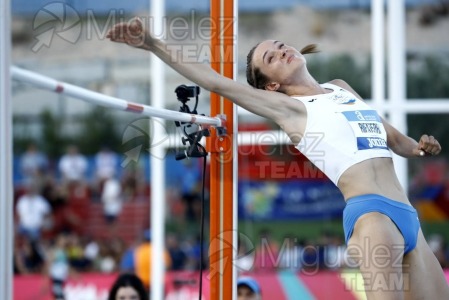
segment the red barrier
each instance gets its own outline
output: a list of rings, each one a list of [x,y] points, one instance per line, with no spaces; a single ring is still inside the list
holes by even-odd
[[[115,274],[103,274],[90,273],[86,274],[82,274],[70,279],[64,287],[66,298],[68,300],[106,300],[110,288],[117,275]],[[14,276],[14,300],[52,300],[51,294],[50,292],[51,284],[49,279],[40,275],[27,275],[23,276]]]
[[[118,274],[110,274],[88,273],[77,276],[69,280],[64,289],[66,300],[106,300],[108,295],[109,290]],[[317,299],[355,299],[357,298],[344,284],[339,272],[323,271],[310,276],[300,273],[297,275],[298,283],[304,286],[308,291],[312,295]],[[166,272],[166,293],[165,300],[197,300],[199,291],[198,272]],[[50,293],[50,281],[45,277],[41,275],[14,276],[14,300],[52,300]],[[280,300],[287,299],[286,287],[276,272],[260,273],[248,273],[260,284],[264,299],[273,299]],[[210,282],[207,271],[203,276],[203,299],[208,300],[210,292]],[[449,283],[449,270],[445,270],[445,275]]]
[[[85,273],[72,278],[67,283],[64,288],[66,300],[107,300],[108,292],[118,274]],[[199,286],[198,277],[198,272],[168,272],[166,275],[166,300],[183,299],[183,300],[198,299]],[[24,275],[14,277],[14,300],[52,300],[50,289],[51,288],[49,279],[41,275]],[[206,273],[203,277],[203,300],[209,299],[209,281]]]

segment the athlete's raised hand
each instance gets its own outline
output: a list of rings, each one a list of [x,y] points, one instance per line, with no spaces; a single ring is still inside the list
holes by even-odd
[[[145,33],[143,21],[137,17],[136,17],[127,22],[122,22],[115,25],[109,30],[106,36],[108,38],[112,41],[121,43],[125,43],[131,46],[136,47],[141,47],[145,44],[145,39],[150,39],[150,36]]]
[[[431,156],[438,155],[441,151],[441,147],[438,141],[432,136],[426,135],[422,135],[418,143],[418,146],[413,151],[415,155],[420,156],[433,155]]]

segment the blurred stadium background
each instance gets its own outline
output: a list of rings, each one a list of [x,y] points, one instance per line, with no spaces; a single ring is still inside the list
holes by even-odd
[[[183,299],[195,299],[196,285],[200,247],[209,248],[198,243],[200,207],[201,163],[197,160],[175,161],[175,149],[170,149],[165,158],[167,199],[148,199],[151,191],[148,153],[144,147],[135,152],[136,147],[160,142],[151,140],[151,129],[147,119],[139,119],[134,115],[93,106],[84,102],[13,82],[14,189],[16,230],[14,247],[15,299],[49,299],[45,265],[58,237],[67,237],[65,249],[75,276],[66,289],[72,299],[105,299],[106,291],[116,274],[133,266],[126,259],[130,251],[145,242],[145,233],[149,225],[151,201],[165,201],[167,206],[166,247],[172,258],[167,279],[169,291],[184,289]],[[320,281],[330,285],[344,285],[354,277],[345,258],[341,216],[344,203],[338,191],[325,176],[311,166],[291,145],[239,146],[239,227],[241,246],[238,267],[242,272],[251,274],[259,280],[266,299],[296,299],[291,296],[302,291],[302,299],[360,299],[360,295],[343,288],[341,295],[330,294],[320,287]],[[63,2],[12,0],[12,64],[83,87],[128,100],[149,104],[151,85],[149,78],[150,61],[148,53],[112,43],[104,38],[108,28],[117,21],[148,15],[149,1],[104,1],[72,0]],[[246,53],[261,39],[276,38],[299,48],[310,43],[317,43],[322,52],[308,57],[310,72],[321,82],[343,77],[365,99],[371,99],[371,70],[370,1],[352,0],[316,1],[306,0],[270,1],[252,0],[239,2],[238,81],[245,82]],[[434,135],[442,143],[443,151],[439,157],[422,160],[409,160],[409,196],[420,215],[423,231],[443,267],[449,267],[449,213],[449,117],[444,114],[409,114],[407,118],[408,134],[416,139],[425,132]],[[406,0],[407,99],[449,99],[449,1]],[[166,0],[167,23],[175,24],[177,17],[189,23],[185,37],[172,32],[166,38],[188,45],[198,45],[196,55],[210,42],[200,33],[201,21],[208,17],[209,1]],[[174,88],[189,81],[166,68],[166,108],[179,110]],[[239,116],[239,131],[277,130],[274,124],[256,116],[246,114]],[[28,207],[20,209],[17,204],[22,197],[36,192],[43,197],[42,220]],[[201,90],[198,112],[209,114],[209,93]],[[28,222],[39,228],[38,238],[21,227]],[[118,199],[105,196],[106,182],[112,193],[120,191]],[[176,127],[167,121],[166,134],[175,133]],[[264,248],[272,257],[263,257]]]

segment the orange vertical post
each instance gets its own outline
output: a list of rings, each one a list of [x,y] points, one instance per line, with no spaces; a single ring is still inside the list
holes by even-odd
[[[211,153],[210,166],[210,246],[209,250],[210,268],[209,278],[210,282],[210,300],[231,300],[233,288],[233,251],[236,247],[233,237],[234,231],[233,207],[234,189],[233,157],[234,127],[234,104],[218,95],[211,93],[211,117],[222,113],[226,118],[226,128],[227,132],[225,136],[218,136],[216,131],[212,131],[211,136],[208,140],[208,148]],[[230,78],[234,78],[234,49],[235,45],[234,30],[234,0],[211,0],[211,67],[222,75]]]

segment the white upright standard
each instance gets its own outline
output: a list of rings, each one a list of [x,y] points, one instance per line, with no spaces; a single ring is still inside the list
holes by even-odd
[[[406,111],[405,113],[406,99],[406,79],[405,75],[406,71],[405,42],[405,5],[404,0],[396,0],[392,1],[388,1],[388,63],[388,92],[390,108],[389,112],[392,125],[402,133],[407,134]],[[406,159],[394,154],[393,159],[398,178],[405,191],[408,191],[407,164]]]
[[[160,300],[164,300],[165,267],[164,263],[165,225],[165,205],[166,201],[165,190],[165,158],[166,149],[161,145],[156,145],[151,141],[160,141],[164,139],[164,132],[165,120],[161,119],[153,119],[150,125],[152,134],[150,143],[151,189],[150,204],[151,222],[151,241],[152,245],[151,268],[151,299]],[[152,107],[157,108],[164,108],[165,75],[163,62],[153,54],[151,56],[150,76],[151,80],[150,86],[151,92],[151,97],[150,102]],[[165,0],[152,0],[150,3],[150,15],[152,19],[150,23],[153,26],[152,31],[157,35],[163,36],[163,24],[165,8]]]
[[[13,294],[12,290],[13,286],[12,276],[13,264],[13,210],[12,165],[12,128],[10,70],[10,56],[11,46],[10,15],[11,13],[9,0],[0,1],[0,299],[9,300],[13,300]]]

